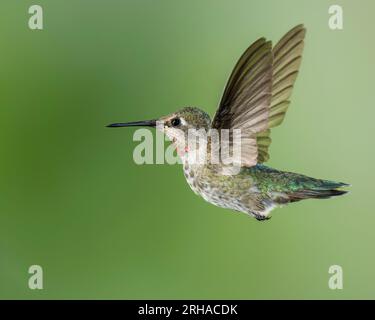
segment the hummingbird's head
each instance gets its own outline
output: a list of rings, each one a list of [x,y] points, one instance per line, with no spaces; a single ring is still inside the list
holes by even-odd
[[[186,139],[190,129],[198,130],[203,129],[207,131],[209,130],[211,121],[209,115],[203,111],[197,108],[193,107],[186,107],[164,117],[162,117],[158,120],[162,122],[164,133],[174,142],[182,138]]]
[[[180,149],[184,148],[188,135],[190,129],[198,130],[203,129],[207,132],[209,130],[211,121],[209,116],[206,112],[194,107],[185,107],[175,112],[157,119],[124,123],[116,123],[108,125],[108,127],[119,127],[142,126],[156,127],[158,129],[162,130],[171,141]]]

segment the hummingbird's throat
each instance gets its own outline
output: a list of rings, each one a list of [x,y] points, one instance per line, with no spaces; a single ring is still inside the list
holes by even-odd
[[[176,150],[178,154],[180,157],[184,157],[187,152],[188,154],[189,149],[190,148],[186,145],[179,146],[179,145],[176,138],[173,138],[172,141],[176,148]]]

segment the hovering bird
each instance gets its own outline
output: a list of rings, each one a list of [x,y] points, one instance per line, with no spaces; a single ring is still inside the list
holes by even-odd
[[[281,171],[263,165],[269,158],[268,149],[271,142],[270,129],[281,124],[289,106],[291,93],[301,62],[306,30],[302,24],[291,29],[275,46],[264,38],[260,38],[245,51],[235,66],[225,88],[220,104],[212,121],[207,113],[197,108],[187,107],[159,119],[124,123],[114,123],[107,127],[155,126],[158,120],[163,123],[163,132],[174,142],[182,161],[186,180],[194,192],[213,204],[223,208],[227,208],[246,213],[261,221],[269,219],[271,210],[279,206],[306,199],[324,199],[345,194],[341,188],[349,185],[344,183],[312,178],[304,175]],[[188,162],[190,150],[185,145],[183,141],[190,129],[202,129],[206,130],[217,129],[241,129],[241,164],[238,172],[231,174],[224,170],[227,165],[206,163],[202,164]],[[207,150],[212,147],[209,140]]]

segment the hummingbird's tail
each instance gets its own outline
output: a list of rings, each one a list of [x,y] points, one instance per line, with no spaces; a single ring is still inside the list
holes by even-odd
[[[264,210],[252,210],[252,214],[259,220],[268,219],[271,210],[279,205],[284,205],[293,202],[295,202],[306,199],[325,199],[346,194],[348,191],[341,189],[349,186],[349,184],[327,180],[313,178],[305,175],[277,170],[266,166],[259,164],[248,169],[251,176],[257,187],[260,191],[263,197],[259,207],[264,207]]]
[[[348,191],[339,189],[350,185],[345,183],[329,181],[325,180],[320,180],[311,178],[310,182],[308,184],[304,189],[296,191],[290,192],[288,193],[289,201],[294,202],[299,201],[305,199],[325,199],[346,194]]]
[[[320,182],[318,186],[307,189],[296,191],[288,194],[290,202],[299,201],[305,199],[327,199],[333,197],[340,196],[349,192],[345,190],[340,190],[340,188],[349,186],[348,184],[339,182],[334,182],[330,181],[326,184]]]
[[[289,172],[281,171],[262,165],[257,165],[251,169],[253,177],[257,180],[257,184],[260,188],[260,189],[272,194],[273,201],[277,204],[284,204],[290,202],[294,202],[306,199],[325,199],[345,194],[349,191],[341,190],[341,188],[349,186],[349,184],[327,180],[313,178],[305,175]]]

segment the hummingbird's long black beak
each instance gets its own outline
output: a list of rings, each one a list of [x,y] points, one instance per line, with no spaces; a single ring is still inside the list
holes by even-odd
[[[143,121],[139,121],[123,123],[114,123],[106,126],[109,127],[113,127],[111,128],[120,127],[127,127],[138,126],[142,126],[155,127],[156,125],[156,120],[147,120]]]

